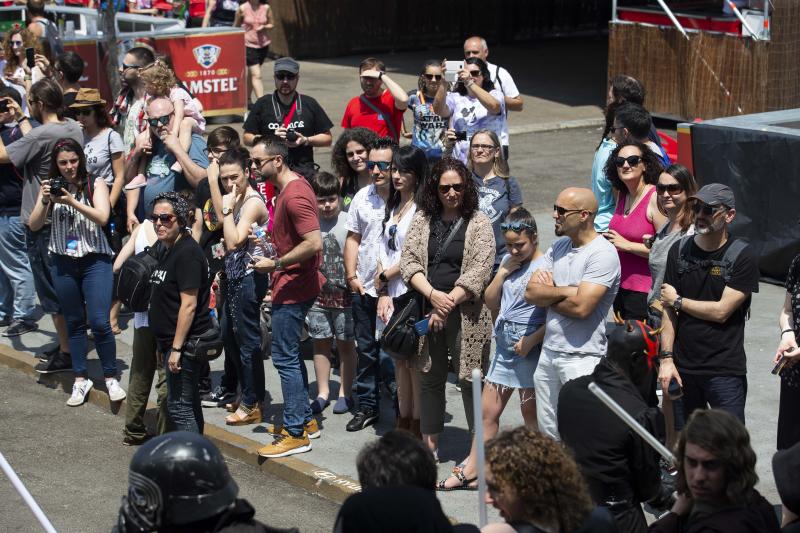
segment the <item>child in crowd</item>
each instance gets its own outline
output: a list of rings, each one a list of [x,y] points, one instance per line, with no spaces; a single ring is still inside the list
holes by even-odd
[[[333,342],[335,338],[340,361],[340,384],[338,398],[333,409],[334,414],[345,414],[353,407],[351,393],[356,361],[354,328],[351,307],[351,295],[346,283],[343,253],[347,234],[347,214],[340,210],[340,183],[337,177],[327,172],[319,172],[311,182],[317,198],[320,226],[323,244],[321,272],[327,278],[319,296],[308,314],[309,330],[314,343],[314,366],[317,383],[317,398],[311,403],[312,413],[321,413],[330,403],[329,381],[331,369],[331,352]]]

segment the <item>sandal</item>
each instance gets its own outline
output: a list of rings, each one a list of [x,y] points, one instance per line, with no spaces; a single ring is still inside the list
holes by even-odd
[[[438,491],[447,491],[464,490],[473,491],[477,490],[477,486],[471,486],[470,483],[477,481],[477,477],[469,479],[467,479],[463,472],[459,471],[450,477],[455,477],[461,484],[451,487],[447,487],[446,484],[449,478],[439,481],[435,488]]]
[[[460,472],[462,472],[466,465],[466,459],[465,461],[458,464],[454,466],[451,472],[455,475]]]

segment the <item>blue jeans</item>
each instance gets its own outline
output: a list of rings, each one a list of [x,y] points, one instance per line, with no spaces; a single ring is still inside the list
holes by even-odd
[[[707,407],[724,410],[735,416],[744,424],[745,420],[745,407],[747,391],[747,380],[745,375],[712,376],[681,373],[683,384],[683,396],[681,400],[683,404],[683,412],[686,421],[694,409],[706,409]]]
[[[54,262],[52,272],[54,287],[58,293],[67,327],[70,351],[75,375],[79,377],[87,377],[87,357],[88,343],[86,331],[87,321],[94,335],[95,348],[101,361],[104,377],[109,378],[117,376],[116,359],[116,345],[109,318],[112,296],[113,284],[112,261],[110,256],[101,254],[92,254],[79,258],[53,254]]]
[[[61,308],[52,277],[53,258],[48,249],[51,230],[50,226],[46,226],[38,231],[34,232],[26,228],[26,245],[36,293],[43,311],[48,314],[61,314]]]
[[[265,380],[263,358],[261,351],[260,306],[269,284],[269,277],[262,274],[252,273],[240,279],[228,279],[221,320],[226,359],[235,362],[241,388],[241,402],[251,408],[265,399]]]
[[[25,228],[20,221],[20,216],[0,216],[0,320],[10,316],[15,320],[31,324],[36,322],[34,317],[35,305],[35,288],[29,260],[26,250]]]
[[[385,352],[380,351],[380,344],[375,334],[377,311],[377,298],[367,295],[353,294],[352,309],[358,357],[356,380],[356,393],[360,411],[371,409],[378,411],[380,397],[379,382],[382,375],[389,389],[394,391],[394,362]]]
[[[181,370],[177,373],[172,373],[167,366],[167,359],[172,343],[159,343],[166,375],[167,387],[167,409],[170,418],[176,430],[188,431],[202,434],[204,429],[204,421],[199,392],[199,379],[202,361],[198,358],[182,355],[180,361]]]
[[[284,401],[283,424],[290,435],[297,437],[304,433],[304,423],[311,420],[312,413],[308,399],[308,378],[306,366],[301,359],[300,348],[300,337],[305,317],[315,300],[310,300],[305,302],[294,304],[273,304],[271,311],[272,334],[271,349],[273,363],[280,377],[282,393]]]

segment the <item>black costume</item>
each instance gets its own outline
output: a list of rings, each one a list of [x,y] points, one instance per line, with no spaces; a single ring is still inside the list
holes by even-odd
[[[654,533],[778,533],[780,529],[775,512],[771,504],[753,488],[748,503],[743,505],[727,507],[709,513],[696,515],[692,514],[682,517],[670,512],[651,525],[648,531]]]

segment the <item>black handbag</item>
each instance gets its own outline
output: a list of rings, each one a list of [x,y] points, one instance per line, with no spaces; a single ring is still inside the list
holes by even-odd
[[[220,329],[216,325],[199,336],[188,339],[183,347],[182,354],[190,357],[202,359],[208,361],[212,361],[218,358],[223,351],[223,338]]]
[[[415,290],[410,288],[408,292],[393,299],[394,312],[381,336],[381,348],[396,360],[407,360],[413,357],[418,350],[419,336],[414,325],[424,317],[424,297]],[[438,265],[444,252],[455,236],[463,222],[463,217],[459,219],[452,227],[442,245],[438,248],[431,265],[431,269]]]

